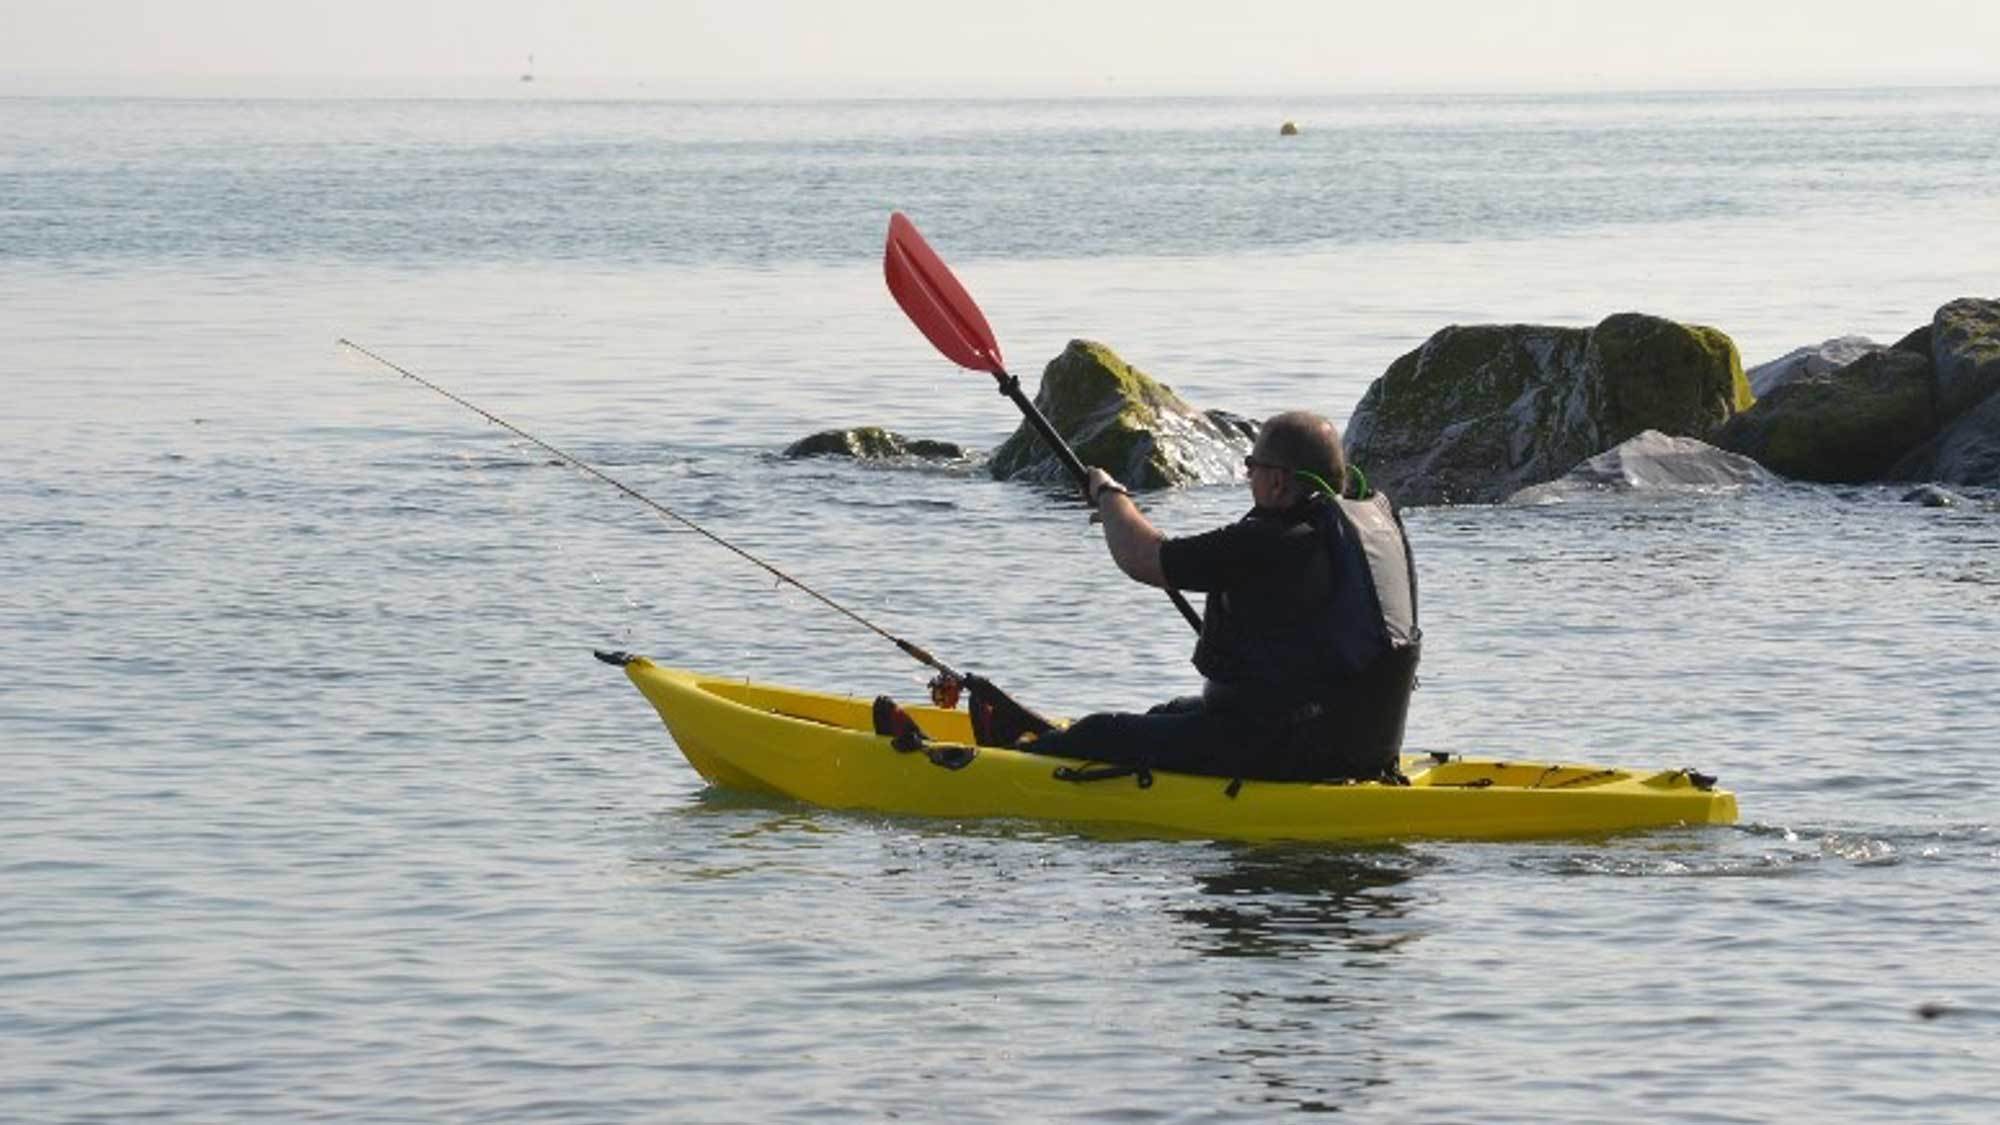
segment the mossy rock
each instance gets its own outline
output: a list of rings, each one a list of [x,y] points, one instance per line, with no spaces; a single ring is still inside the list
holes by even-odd
[[[1827,483],[1862,483],[1885,479],[1899,460],[1926,441],[1938,429],[1929,358],[1895,348],[1869,354],[1828,375],[1800,379],[1777,388],[1718,432],[1715,442],[1720,447],[1752,457],[1767,468],[1791,479]]]
[[[1590,346],[1607,390],[1601,422],[1608,433],[1631,435],[1652,428],[1676,435],[1699,437],[1710,434],[1738,413],[1749,410],[1755,401],[1733,340],[1715,327],[1683,324],[1634,312],[1609,316],[1590,333]]]
[[[1207,481],[1228,481],[1240,476],[1239,462],[1251,447],[1255,425],[1225,414],[1208,415],[1190,406],[1168,387],[1128,364],[1102,343],[1074,339],[1046,368],[1033,401],[1086,466],[1099,466],[1133,488],[1157,489]],[[989,468],[994,478],[1070,486],[1074,483],[1060,460],[1025,420],[991,456]]]
[[[1348,423],[1345,439],[1348,459],[1367,473],[1373,485],[1404,504],[1491,503],[1566,473],[1574,466],[1646,430],[1707,439],[1722,423],[1754,402],[1734,342],[1720,330],[1626,312],[1588,329],[1532,325],[1451,326],[1435,334],[1421,347],[1401,357],[1370,387]]]
[[[785,449],[783,455],[789,458],[817,456],[836,456],[868,460],[911,458],[930,460],[956,460],[965,458],[965,450],[955,443],[911,438],[880,427],[865,427],[821,431],[798,441]]]
[[[1948,422],[1973,409],[2000,390],[2000,301],[1966,298],[1946,303],[1934,315],[1930,344],[1937,385],[1939,420]]]

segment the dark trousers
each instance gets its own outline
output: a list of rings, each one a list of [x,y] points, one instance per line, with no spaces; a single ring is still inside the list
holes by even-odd
[[[1352,744],[1352,736],[1333,715],[1321,712],[1310,718],[1289,721],[1262,718],[1214,707],[1200,697],[1182,697],[1138,713],[1099,713],[1083,716],[1065,729],[1050,732],[1017,748],[1028,752],[1174,772],[1254,780],[1297,781],[1346,778],[1377,779],[1396,776],[1395,751],[1368,752]]]
[[[1142,766],[1150,769],[1226,777],[1269,777],[1274,763],[1266,762],[1271,733],[1245,716],[1215,712],[1199,697],[1183,697],[1156,706],[1143,713],[1108,712],[1085,715],[1063,730],[1052,731],[1018,748],[1026,751],[1120,765]]]

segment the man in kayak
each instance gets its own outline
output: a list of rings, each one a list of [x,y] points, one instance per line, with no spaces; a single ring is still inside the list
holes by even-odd
[[[1091,469],[1087,491],[1102,519],[1110,555],[1125,575],[1145,584],[1207,593],[1204,622],[1192,661],[1206,679],[1200,696],[1173,700],[1143,713],[1095,713],[1021,744],[1020,749],[1131,766],[1236,778],[1278,780],[1394,778],[1420,647],[1414,565],[1400,520],[1381,493],[1345,498],[1348,474],[1337,428],[1320,415],[1294,410],[1266,421],[1245,464],[1255,506],[1242,520],[1202,534],[1168,539],[1141,513],[1125,487],[1102,469]]]

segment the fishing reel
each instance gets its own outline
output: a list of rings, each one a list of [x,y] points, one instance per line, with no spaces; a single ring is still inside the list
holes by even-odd
[[[928,688],[931,701],[938,708],[948,710],[954,709],[959,702],[964,686],[962,679],[949,673],[941,672],[928,682]]]

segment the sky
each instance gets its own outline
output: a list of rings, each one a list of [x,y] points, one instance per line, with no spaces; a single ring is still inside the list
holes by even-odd
[[[532,57],[538,92],[644,83],[663,92],[745,93],[1019,91],[1146,93],[1308,88],[1338,91],[1732,88],[2000,83],[2000,0],[1658,0],[988,0],[337,0],[0,0],[0,93],[75,92],[163,83],[258,79],[278,84],[318,80],[516,83]]]

